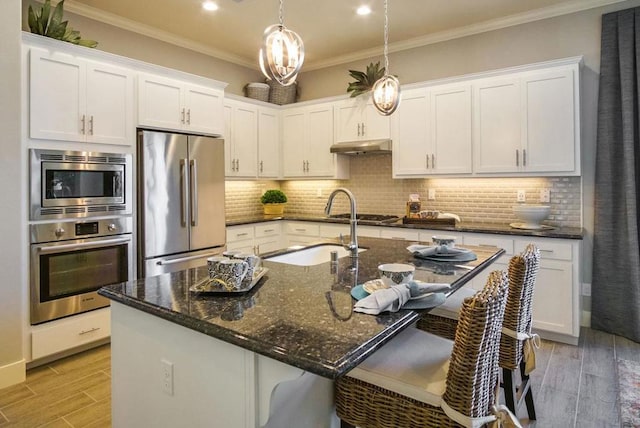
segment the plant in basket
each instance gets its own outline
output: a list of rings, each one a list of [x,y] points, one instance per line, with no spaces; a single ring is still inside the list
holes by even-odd
[[[282,215],[284,211],[284,207],[287,201],[287,197],[285,193],[278,189],[268,189],[261,197],[261,203],[263,204],[264,214],[271,215]]]

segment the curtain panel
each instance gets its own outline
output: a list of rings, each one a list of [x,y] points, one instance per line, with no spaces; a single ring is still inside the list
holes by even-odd
[[[593,328],[605,331],[640,342],[640,249],[638,207],[640,184],[640,111],[638,98],[640,53],[640,7],[602,15],[601,64],[599,91],[595,186],[595,216],[591,324]]]

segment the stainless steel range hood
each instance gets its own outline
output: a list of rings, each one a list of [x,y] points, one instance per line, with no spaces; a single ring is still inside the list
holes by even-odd
[[[344,142],[331,145],[330,152],[333,153],[353,155],[362,154],[385,153],[390,153],[392,148],[392,143],[391,139],[379,139],[375,140],[364,140]]]

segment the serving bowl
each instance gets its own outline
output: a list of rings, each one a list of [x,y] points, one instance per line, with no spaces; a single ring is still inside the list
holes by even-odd
[[[550,206],[546,205],[530,205],[522,204],[522,205],[513,205],[513,211],[518,220],[524,223],[521,227],[526,228],[531,228],[533,229],[540,228],[541,222],[549,216],[550,212]]]

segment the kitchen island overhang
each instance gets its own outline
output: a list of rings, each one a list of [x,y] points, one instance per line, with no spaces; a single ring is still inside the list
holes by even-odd
[[[416,279],[428,282],[448,282],[455,292],[504,253],[500,248],[470,247],[479,258],[466,264],[473,269],[457,267],[451,264],[444,270],[441,265],[416,259],[405,249],[412,242],[372,238],[361,238],[360,245],[368,249],[360,254],[355,271],[350,257],[340,258],[337,267],[332,267],[329,262],[312,266],[297,266],[265,261],[263,265],[270,270],[257,286],[247,293],[232,295],[200,295],[189,290],[193,285],[206,279],[208,275],[206,267],[187,270],[103,287],[98,293],[114,301],[195,331],[325,378],[334,379],[346,373],[387,342],[398,333],[418,319],[421,311],[405,310],[375,316],[351,312],[353,303],[350,292],[353,286],[378,277],[377,266],[383,263],[395,262],[417,264]],[[328,304],[327,293],[332,295],[332,303]]]

